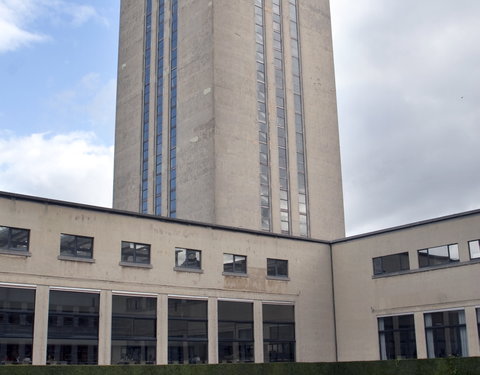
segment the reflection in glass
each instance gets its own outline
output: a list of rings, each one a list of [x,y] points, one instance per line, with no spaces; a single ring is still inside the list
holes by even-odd
[[[446,264],[459,261],[458,244],[450,244],[452,245],[447,245],[430,248],[426,249],[418,250],[418,258],[420,267],[426,267],[438,265]]]
[[[201,269],[201,251],[197,250],[186,249],[180,248],[175,248],[175,265],[176,267],[196,269]]]
[[[267,258],[267,276],[282,277],[288,277],[288,260],[275,259]]]
[[[465,315],[464,311],[443,311],[445,312],[428,313],[424,314],[425,322],[428,358],[443,358],[452,356],[461,357],[468,356],[468,348],[466,328]]]
[[[4,250],[23,251],[27,252],[29,247],[29,230],[25,229],[12,228],[10,227],[0,226],[0,249]]]
[[[374,275],[404,271],[409,269],[409,258],[408,251],[404,253],[395,254],[379,257],[373,258]]]
[[[381,318],[378,319],[379,333],[381,360],[417,358],[414,318],[414,315],[404,315],[402,316],[397,316]]]
[[[208,359],[208,328],[207,301],[203,300],[196,300],[174,299],[170,298],[168,302],[168,363],[189,364],[207,363]]]
[[[60,249],[60,255],[65,256],[74,257],[87,258],[91,259],[93,255],[93,238],[89,237],[80,236],[65,234],[61,234]]]
[[[8,288],[0,287],[0,364],[31,364],[32,356],[33,333],[35,294],[35,290],[26,289]]]
[[[59,291],[50,291],[48,326],[47,357],[47,364],[97,364],[98,360],[98,333],[99,311],[99,294]]]
[[[124,262],[131,263],[150,264],[150,245],[146,244],[134,243],[132,242],[122,241],[121,257],[121,261]]]
[[[253,303],[218,301],[218,329],[219,363],[229,363],[254,362],[253,311]]]
[[[264,362],[295,362],[295,329],[294,306],[290,305],[283,305],[263,304],[263,322],[264,344]]]
[[[247,270],[246,260],[246,256],[231,254],[224,254],[224,263],[223,261],[224,268],[224,272],[244,274],[246,274]]]
[[[156,356],[156,298],[150,297],[118,296],[114,295],[112,299],[112,364],[155,364]]]
[[[475,259],[480,258],[480,241],[478,240],[474,241],[470,241],[469,244],[470,255],[470,259]]]

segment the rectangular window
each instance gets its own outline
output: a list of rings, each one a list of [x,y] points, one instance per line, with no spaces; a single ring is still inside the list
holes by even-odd
[[[267,258],[267,274],[268,276],[279,277],[288,278],[288,260],[275,259]]]
[[[380,348],[381,360],[406,359],[417,358],[414,316],[412,313],[411,315],[394,316],[390,317],[379,318],[378,321]]]
[[[450,244],[452,245],[447,245],[430,248],[426,249],[418,250],[418,258],[420,267],[428,267],[445,264],[452,263],[460,261],[459,260],[458,244]]]
[[[382,274],[398,272],[402,271],[409,270],[409,258],[408,251],[404,253],[395,254],[379,257],[373,258],[374,275],[378,275]]]
[[[0,365],[11,364],[32,364],[33,331],[35,300],[35,291],[28,289],[6,288],[0,286]]]
[[[245,256],[225,253],[224,256],[223,265],[225,274],[226,273],[231,273],[246,274],[247,272],[247,257]]]
[[[207,301],[203,300],[169,299],[168,304],[168,364],[199,364],[208,362],[208,322]]]
[[[156,358],[156,338],[157,310],[156,308],[157,302],[156,298],[150,297],[122,296],[113,295],[112,300],[112,347],[111,352],[112,364],[155,364]]]
[[[97,365],[98,361],[98,338],[99,316],[99,294],[75,292],[57,291],[50,291],[48,325],[47,358],[47,364]]]
[[[254,337],[253,314],[253,303],[238,302],[218,301],[218,343],[219,363],[227,363],[254,362]]]
[[[150,245],[148,244],[135,243],[133,242],[122,241],[121,257],[121,261],[127,263],[150,264]]]
[[[424,314],[427,345],[428,358],[444,358],[453,356],[458,357],[463,357],[468,356],[468,350],[466,324],[464,311],[445,311],[443,312],[428,313]]]
[[[30,231],[27,229],[22,229],[3,226],[0,226],[0,250],[13,251],[24,252],[28,252],[29,248],[29,235]]]
[[[66,234],[61,234],[60,249],[60,256],[84,258],[91,259],[93,255],[93,238],[89,237],[81,236]]]
[[[264,344],[264,362],[295,362],[295,327],[294,306],[290,305],[283,305],[263,304],[263,322]]]
[[[175,248],[175,266],[179,268],[191,269],[195,269],[200,270],[201,268],[201,251],[197,250],[188,249],[180,248]]]
[[[474,241],[470,241],[469,243],[470,259],[479,259],[480,257],[480,240],[476,240]]]

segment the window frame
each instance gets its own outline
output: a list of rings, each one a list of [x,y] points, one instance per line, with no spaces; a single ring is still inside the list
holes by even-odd
[[[379,344],[380,356],[380,360],[389,360],[393,359],[397,360],[402,359],[416,359],[418,356],[416,344],[416,330],[415,323],[414,314],[403,314],[401,315],[385,316],[377,317],[378,332]],[[400,357],[392,358],[384,357],[384,354],[388,356],[387,349],[387,335],[390,334],[396,336],[398,340],[394,340],[395,345],[397,342],[401,345],[402,341],[398,336],[402,333],[406,333],[413,334],[413,342],[408,342],[407,344],[409,351],[413,349],[415,356],[409,357]],[[386,329],[385,326],[381,329],[381,321],[386,319],[392,319],[392,324],[395,319],[399,320],[397,322],[398,328]],[[399,319],[407,316],[412,320],[413,326],[409,328],[401,328]],[[395,352],[400,351],[399,348],[395,348]],[[382,348],[382,347],[385,349],[385,354]],[[382,338],[384,341],[382,346]],[[409,346],[413,344],[413,348]]]
[[[459,251],[459,247],[457,242],[449,244],[425,248],[417,250],[418,262],[419,268],[429,268],[440,267],[448,265],[454,263],[460,263]],[[438,248],[442,248],[446,247],[448,252],[448,260],[440,263],[432,263],[433,255],[430,255],[430,251]],[[452,259],[451,248],[452,246],[456,246],[458,259]],[[422,265],[421,257],[420,256],[421,252],[426,252],[427,265]]]
[[[424,313],[424,324],[427,353],[427,358],[445,358],[453,356],[456,357],[468,357],[468,336],[465,309],[454,309],[452,310],[445,310],[428,312]],[[449,329],[454,330],[456,334],[460,335],[460,347],[462,352],[459,356],[452,353],[446,353],[442,356],[436,356],[437,346],[443,341],[437,342],[435,340],[435,332],[444,330],[444,332]],[[459,323],[450,323],[449,321],[445,322],[443,318],[447,317],[447,315],[452,313],[457,313],[458,317]],[[442,321],[442,325],[433,325],[433,315],[437,314],[442,314]],[[430,320],[432,325],[427,325],[427,320]],[[432,347],[429,346],[430,341],[429,337],[431,337]],[[466,337],[463,343],[462,341],[462,336]],[[426,319],[428,315],[430,318]]]
[[[14,227],[2,225],[0,225],[0,228],[4,228],[8,229],[7,247],[0,247],[0,253],[9,254],[26,254],[26,255],[30,254],[30,229]],[[22,231],[26,232],[26,247],[25,249],[21,249],[10,246],[12,245],[12,230]]]
[[[468,241],[469,253],[470,260],[480,260],[480,240],[477,239],[477,240]],[[477,255],[476,256],[472,256],[472,251],[471,244],[473,243],[477,243],[479,250]]]
[[[149,244],[130,241],[121,241],[121,260],[120,265],[125,266],[129,266],[134,265],[132,266],[147,267],[151,267],[151,245]],[[137,250],[138,250],[145,247],[149,248],[148,249],[148,263],[146,262],[139,262],[135,259],[137,259]],[[124,253],[123,255],[124,244],[133,244],[133,259],[132,261],[126,260],[124,260]]]
[[[185,271],[202,272],[202,252],[201,250],[178,247],[175,247],[175,265],[174,269],[176,270]],[[194,265],[192,259],[192,264],[186,264],[188,259],[188,255],[193,253],[199,256],[195,258],[195,262],[198,262],[198,265]],[[178,254],[183,251],[185,252],[185,259],[182,264],[179,264]]]
[[[247,257],[246,255],[242,255],[230,253],[224,253],[223,255],[224,257],[223,262],[223,274],[232,275],[230,274],[242,275],[246,275],[248,271],[247,264]],[[231,271],[227,270],[225,270],[225,256],[232,256],[232,269]],[[244,270],[236,270],[237,258],[244,258],[245,265]]]
[[[81,235],[77,235],[64,233],[60,233],[60,252],[59,259],[76,258],[84,260],[89,260],[93,259],[94,243],[94,237],[85,236]],[[62,240],[63,236],[66,236],[73,237],[75,241],[75,245],[73,250],[73,254],[66,254],[62,253]],[[90,256],[86,256],[78,255],[79,248],[78,243],[78,239],[87,239],[91,240],[90,252]]]
[[[289,273],[288,260],[284,259],[272,258],[267,258],[267,277],[271,278],[282,279],[289,279]],[[279,263],[283,263],[283,261],[286,265],[286,274],[280,274],[278,271],[279,267]],[[275,274],[271,274],[270,271],[270,262],[274,262],[273,266],[275,270]]]
[[[376,276],[392,274],[396,273],[403,272],[410,270],[410,264],[409,253],[407,252],[402,252],[400,253],[390,254],[382,256],[372,258],[373,268],[373,275]],[[399,259],[398,263],[400,267],[399,268],[398,270],[392,271],[385,271],[385,266],[384,268],[383,260],[389,257],[398,257]],[[401,256],[406,254],[407,258],[407,268],[402,268],[402,265]],[[382,272],[377,272],[376,261],[377,260],[381,261],[381,266]]]

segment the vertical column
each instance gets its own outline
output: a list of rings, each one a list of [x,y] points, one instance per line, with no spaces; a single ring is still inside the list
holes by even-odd
[[[208,364],[214,364],[218,363],[218,302],[217,298],[213,297],[209,297],[208,302]]]
[[[477,357],[480,356],[480,348],[478,326],[477,317],[477,313],[475,307],[466,307],[465,310],[466,327],[467,333],[468,351],[468,355],[473,357],[473,356]]]
[[[254,337],[255,359],[255,363],[264,363],[264,356],[263,333],[263,306],[261,301],[254,301]]]
[[[111,337],[112,315],[112,295],[111,291],[107,290],[102,290],[100,294],[99,328],[98,360],[98,365],[111,365]]]
[[[49,286],[38,286],[36,290],[35,301],[34,329],[33,342],[32,365],[46,365],[46,356],[48,332],[49,295]]]
[[[157,346],[156,350],[157,360],[157,364],[162,365],[168,364],[168,295],[159,295],[157,298]]]
[[[424,318],[424,314],[421,312],[417,312],[414,314],[415,330],[416,341],[417,353],[417,359],[423,359],[428,358],[426,344],[425,329]]]

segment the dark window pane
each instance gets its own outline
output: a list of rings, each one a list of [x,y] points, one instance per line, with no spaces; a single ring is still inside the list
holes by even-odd
[[[416,343],[415,334],[414,315],[405,315],[399,316],[379,318],[378,322],[379,326],[380,353],[383,360],[390,359],[399,359],[416,358]]]
[[[48,336],[47,359],[47,364],[97,364],[99,307],[99,295],[90,293],[82,293],[59,291],[51,291],[49,303]]]

